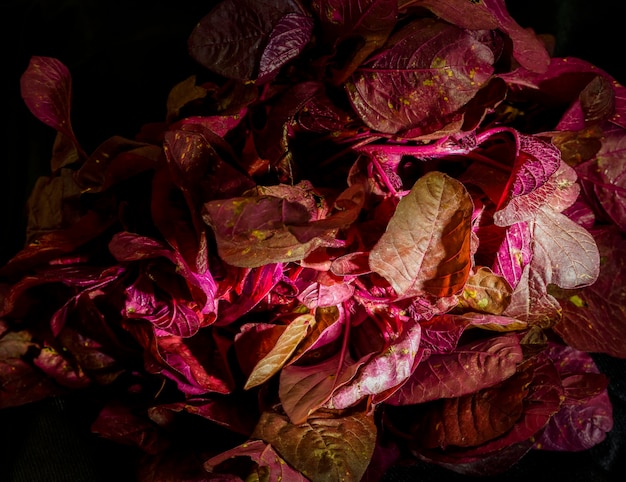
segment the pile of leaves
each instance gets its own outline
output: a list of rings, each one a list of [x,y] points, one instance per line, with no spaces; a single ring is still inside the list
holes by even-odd
[[[530,450],[581,451],[602,442],[613,423],[606,377],[598,371],[589,352],[626,359],[626,89],[597,67],[577,58],[550,58],[546,40],[521,27],[508,15],[503,0],[222,0],[189,33],[189,54],[206,70],[172,87],[164,121],[145,125],[134,139],[111,137],[90,153],[83,151],[70,123],[71,75],[59,59],[34,56],[21,81],[23,99],[36,117],[57,131],[49,176],[39,179],[28,202],[27,244],[0,271],[0,407],[8,407],[71,393],[99,402],[101,409],[91,428],[99,435],[137,448],[139,480],[377,480],[396,462],[411,456],[464,474],[483,475],[506,471]]]

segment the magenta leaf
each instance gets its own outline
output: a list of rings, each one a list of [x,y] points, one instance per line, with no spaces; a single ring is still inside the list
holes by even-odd
[[[346,86],[353,107],[366,124],[373,129],[386,133],[394,133],[421,127],[427,134],[429,130],[449,123],[463,106],[472,99],[479,89],[490,77],[493,71],[494,55],[490,45],[490,39],[482,32],[463,30],[446,23],[429,19],[421,19],[410,23],[390,38],[388,47],[360,66]]]
[[[419,350],[421,331],[420,323],[413,323],[411,327],[405,327],[401,336],[394,342],[389,345],[384,352],[373,356],[361,367],[357,376],[349,383],[337,389],[333,394],[328,403],[328,408],[341,409],[354,405],[368,395],[379,395],[402,384],[410,377],[415,364],[419,362],[418,356],[422,356]],[[385,397],[377,397],[377,402],[381,402],[392,393],[387,393]]]
[[[520,64],[531,71],[544,72],[548,67],[550,60],[548,53],[542,43],[533,32],[521,27],[507,12],[504,0],[486,0],[478,1],[456,0],[403,0],[400,4],[423,6],[429,9],[439,17],[462,28],[471,29],[499,29],[505,33],[511,38],[513,45],[513,56]]]

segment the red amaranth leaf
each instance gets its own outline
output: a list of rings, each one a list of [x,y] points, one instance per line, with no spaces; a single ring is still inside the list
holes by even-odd
[[[311,329],[311,326],[315,324],[315,319],[313,315],[309,314],[304,314],[291,321],[285,330],[280,336],[273,348],[257,363],[247,380],[244,389],[250,389],[263,383],[281,370],[291,357],[300,343]]]
[[[354,109],[368,126],[375,130],[386,133],[393,133],[421,127],[425,134],[437,130],[455,119],[454,115],[473,98],[480,88],[490,77],[493,71],[494,55],[485,32],[463,30],[445,22],[431,19],[418,19],[408,24],[389,39],[388,47],[372,57],[356,70],[346,88]]]
[[[478,1],[456,0],[404,0],[400,2],[400,7],[413,6],[424,6],[441,18],[462,28],[471,29],[498,29],[507,34],[513,43],[513,56],[520,64],[531,71],[544,72],[548,67],[550,60],[548,52],[540,40],[532,31],[522,28],[510,15],[507,11],[505,2],[501,0],[486,0]]]
[[[522,360],[522,351],[516,336],[500,336],[460,347],[448,354],[432,355],[418,365],[410,378],[386,403],[394,405],[416,404],[443,398],[459,397],[496,384],[512,376]]]
[[[86,158],[75,137],[71,124],[70,114],[71,108],[71,87],[72,81],[70,72],[64,64],[55,58],[38,56],[33,56],[30,61],[27,70],[23,73],[20,81],[21,93],[23,99],[29,109],[40,121],[56,130],[70,141],[78,152],[78,157]],[[63,166],[62,165],[53,165],[53,170]]]
[[[228,78],[244,81],[252,80],[261,75],[269,75],[300,51],[308,41],[312,30],[312,23],[294,0],[271,0],[261,3],[250,0],[224,0],[214,7],[198,24],[189,37],[188,46],[193,58],[205,67]],[[288,47],[284,50],[276,43],[281,34],[290,33]],[[296,29],[286,27],[294,22],[284,19],[289,14],[297,16]],[[260,73],[260,63],[265,55],[263,69]]]
[[[611,430],[613,425],[612,408],[607,391],[608,379],[600,373],[590,355],[567,346],[551,344],[547,352],[561,375],[565,398],[562,406],[558,413],[554,415],[536,443],[535,448],[546,450],[579,451],[588,449],[604,440],[607,432]]]
[[[472,200],[461,183],[440,172],[431,172],[418,180],[408,194],[400,200],[384,234],[370,252],[369,261],[371,269],[386,278],[401,298],[429,294],[439,297],[454,295],[462,289],[469,275],[471,265],[470,248],[471,217],[473,209]]]
[[[346,415],[340,415],[331,411],[323,411],[310,418],[306,424],[293,425],[285,416],[268,412],[263,413],[253,435],[272,445],[285,460],[313,482],[322,482],[332,480],[341,480],[345,482],[359,482],[367,467],[374,451],[377,429],[372,416],[357,412]]]
[[[279,456],[271,445],[259,440],[253,440],[226,451],[207,460],[204,464],[205,470],[216,477],[215,479],[211,476],[210,480],[230,480],[225,478],[223,479],[219,478],[219,474],[225,474],[229,469],[221,469],[220,465],[225,462],[238,458],[248,458],[257,464],[257,471],[272,480],[290,482],[307,482],[309,479],[293,468],[285,463],[284,459]],[[232,479],[233,481],[242,479]]]
[[[397,0],[316,0],[312,2],[311,8],[318,18],[321,25],[322,39],[336,52],[329,62],[334,83],[339,84],[345,81],[362,62],[373,52],[384,44],[396,24],[398,5]],[[341,57],[348,54],[347,60]]]
[[[554,290],[553,294],[560,302],[563,309],[563,320],[553,328],[567,344],[581,351],[606,353],[615,357],[626,358],[626,309],[623,302],[626,292],[624,277],[626,270],[626,259],[623,254],[626,250],[626,240],[623,234],[614,229],[604,229],[595,233],[601,256],[600,273],[597,281],[591,285],[577,290]]]

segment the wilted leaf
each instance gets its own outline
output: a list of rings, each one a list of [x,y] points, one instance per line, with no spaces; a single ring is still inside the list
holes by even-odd
[[[252,436],[257,437],[272,445],[285,460],[313,482],[341,481],[348,482],[359,482],[369,463],[375,447],[377,429],[372,416],[359,413],[343,415],[331,412],[319,412],[302,425],[294,425],[284,416],[266,411],[262,416]]]
[[[470,249],[471,216],[473,208],[472,200],[462,184],[446,175],[438,172],[431,172],[418,180],[408,194],[400,200],[395,212],[388,225],[387,229],[370,253],[369,262],[371,269],[386,278],[400,297],[409,297],[427,293],[439,297],[454,295],[462,289],[469,275],[471,265]]]
[[[263,383],[277,373],[290,358],[315,322],[315,316],[308,314],[304,314],[291,321],[284,332],[283,332],[270,352],[257,363],[245,384],[244,389],[250,389]]]

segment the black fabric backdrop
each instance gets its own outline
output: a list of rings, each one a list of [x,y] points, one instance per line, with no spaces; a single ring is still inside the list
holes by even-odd
[[[19,95],[19,78],[32,55],[53,56],[63,61],[72,72],[74,101],[72,114],[76,133],[87,153],[113,134],[132,137],[143,123],[162,120],[167,94],[174,84],[195,72],[197,68],[186,54],[186,39],[192,28],[214,2],[176,1],[23,0],[0,2],[2,70],[0,77],[1,114],[0,191],[3,221],[0,231],[0,263],[4,264],[20,247],[23,241],[25,200],[37,176],[46,174],[54,132],[37,121],[24,106]],[[132,481],[131,465],[134,452],[91,435],[88,429],[97,409],[97,404],[74,398],[48,400],[0,411],[0,482],[51,482]],[[538,33],[550,33],[556,36],[556,55],[570,55],[585,59],[606,70],[622,83],[626,83],[626,65],[623,51],[626,46],[623,23],[626,5],[604,0],[508,0],[508,9],[521,25],[533,27]],[[620,481],[626,473],[626,362],[597,354],[596,360],[602,372],[610,377],[609,393],[614,405],[615,427],[603,443],[584,453],[532,452],[508,472],[489,480],[524,481]],[[386,474],[384,481],[463,481],[474,480],[425,464],[395,467]]]

